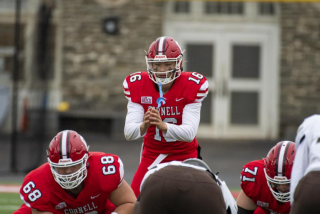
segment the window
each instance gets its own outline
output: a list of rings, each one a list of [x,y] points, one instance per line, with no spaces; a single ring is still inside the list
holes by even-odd
[[[258,104],[259,96],[258,92],[232,92],[231,95],[231,120],[231,124],[238,125],[255,125],[259,123],[258,119],[259,111]]]
[[[233,45],[233,56],[232,73],[232,77],[235,78],[259,78],[260,74],[260,46],[258,45]]]
[[[244,3],[242,2],[205,2],[204,6],[205,8],[205,10],[204,10],[206,14],[224,14],[235,15],[244,14]]]
[[[14,11],[16,6],[16,1],[14,0],[0,0],[0,12],[3,11]],[[21,9],[25,9],[28,2],[28,0],[21,0]]]
[[[2,70],[0,67],[0,73],[3,74],[3,73],[8,74],[12,74],[14,69],[13,65],[14,49],[14,40],[15,36],[14,29],[14,24],[8,24],[10,23],[6,24],[0,24],[0,58],[2,62]],[[23,73],[23,67],[24,59],[22,58],[24,49],[24,25],[21,25],[20,30],[20,51],[21,55],[20,54],[19,61],[20,59],[19,74],[19,79],[23,79],[24,74]]]
[[[258,5],[258,11],[260,15],[275,15],[275,4],[270,2],[259,2]]]
[[[184,1],[178,1],[180,2],[175,2],[174,5],[174,12],[179,13],[189,13],[190,11],[190,2]]]
[[[213,77],[213,71],[212,73],[213,63],[213,58],[214,60],[213,53],[213,48],[214,48],[212,44],[187,44],[186,53],[187,56],[186,61],[187,71],[192,71],[200,73],[207,77]]]

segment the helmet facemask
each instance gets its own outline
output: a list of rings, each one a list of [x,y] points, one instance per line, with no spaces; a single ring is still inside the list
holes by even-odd
[[[167,84],[173,81],[179,77],[181,73],[182,57],[182,55],[180,55],[176,58],[168,58],[164,55],[157,55],[154,59],[152,58],[147,58],[147,55],[146,58],[147,70],[149,74],[150,79],[157,84],[161,83],[163,85]],[[153,63],[162,63],[165,62],[175,62],[175,65],[173,69],[166,71],[155,71],[153,68]]]
[[[277,185],[290,185],[290,179],[286,179],[288,178],[284,176],[276,176],[273,178],[271,178],[267,173],[265,168],[264,171],[267,181],[267,183],[271,192],[277,201],[284,203],[291,201],[290,200],[290,192],[288,188],[288,192],[281,192],[277,189]]]
[[[85,154],[80,160],[76,161],[73,162],[70,158],[68,159],[63,159],[59,160],[59,163],[55,163],[50,160],[48,157],[48,161],[50,165],[51,169],[51,171],[56,182],[64,189],[73,189],[80,185],[82,182],[87,176],[87,167],[88,154]],[[74,166],[79,164],[80,168],[75,172],[71,174],[59,174],[57,170],[58,167],[69,167]]]

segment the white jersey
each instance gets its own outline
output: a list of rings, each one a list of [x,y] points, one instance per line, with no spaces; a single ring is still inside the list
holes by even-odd
[[[295,189],[299,182],[301,178],[307,174],[312,171],[320,171],[320,114],[316,115],[313,115],[305,119],[298,129],[295,141],[296,145],[296,152],[291,178],[290,195],[291,199],[291,203],[293,203],[293,198]]]

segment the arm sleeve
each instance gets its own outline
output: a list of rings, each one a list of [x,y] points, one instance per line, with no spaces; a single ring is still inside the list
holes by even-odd
[[[195,137],[196,135],[200,120],[200,112],[202,103],[200,102],[198,103],[192,103],[185,106],[183,110],[182,123],[181,125],[178,125],[167,123],[167,133],[163,135],[166,137],[169,137],[179,141],[191,142]]]
[[[290,203],[292,204],[294,200],[294,193],[295,189],[298,184],[300,180],[304,175],[306,169],[308,165],[308,159],[307,144],[306,140],[303,141],[299,144],[301,145],[296,145],[296,153],[294,162],[291,174],[290,194]]]
[[[143,107],[139,104],[133,102],[129,100],[128,102],[127,109],[127,113],[125,123],[124,131],[124,135],[127,140],[135,140],[144,136],[145,134],[141,136],[140,130],[140,126],[142,123],[144,115],[144,111]]]

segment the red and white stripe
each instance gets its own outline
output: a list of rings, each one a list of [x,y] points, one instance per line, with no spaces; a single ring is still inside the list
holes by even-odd
[[[158,41],[158,47],[157,45],[158,49],[157,51],[158,55],[164,55],[165,52],[163,51],[165,51],[164,48],[165,47],[164,44],[166,41],[166,37],[160,37]]]
[[[287,146],[289,146],[289,141],[283,141],[283,142],[280,148],[278,149],[281,151],[278,151],[278,155],[277,160],[278,158],[277,168],[278,176],[284,176],[284,167],[286,162],[287,150]]]
[[[130,90],[128,86],[128,84],[126,80],[126,78],[123,83],[123,87],[124,93],[126,98],[131,101],[131,97]]]
[[[61,140],[60,145],[61,143],[61,153],[62,159],[68,159],[68,142],[69,142],[67,138],[68,138],[69,134],[68,136],[69,131],[67,130],[65,131],[63,131]]]
[[[208,81],[205,81],[202,85],[198,91],[197,96],[195,102],[202,102],[207,95],[208,93],[209,86]]]

